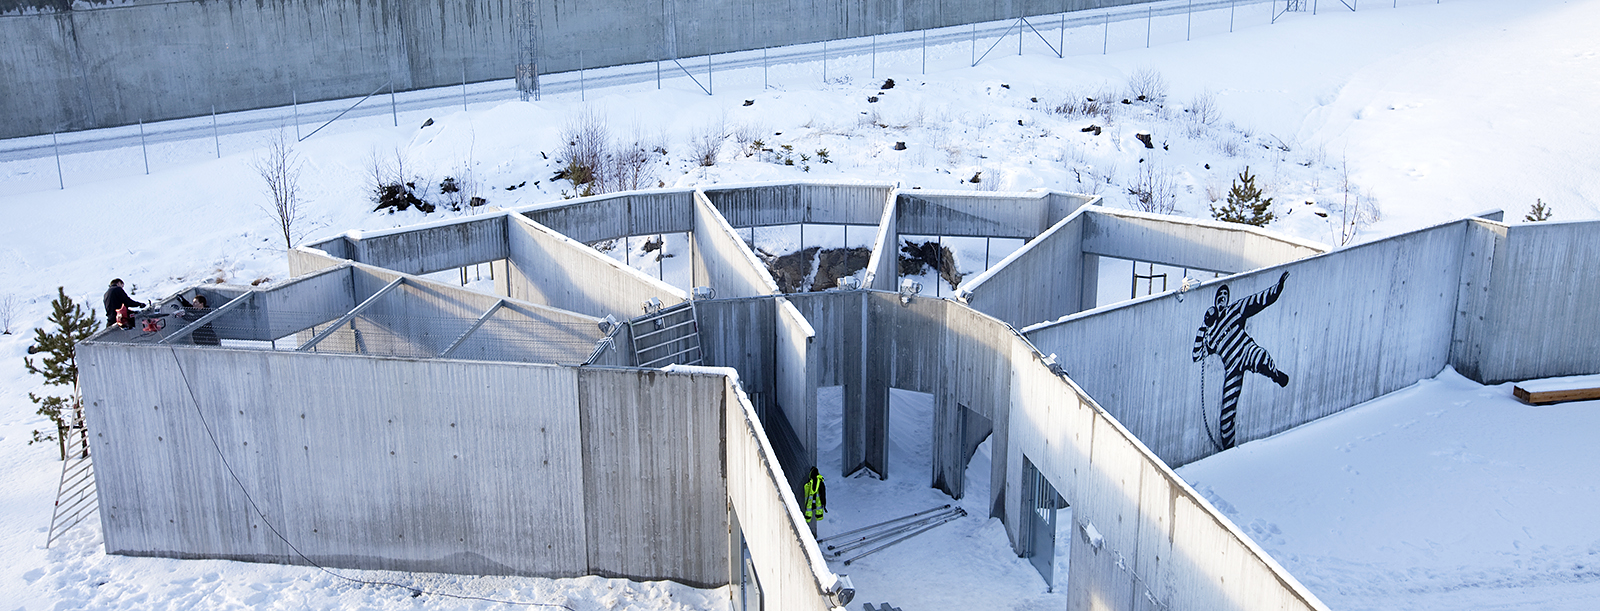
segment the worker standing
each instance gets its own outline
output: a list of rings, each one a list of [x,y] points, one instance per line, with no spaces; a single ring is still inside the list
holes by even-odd
[[[820,522],[823,518],[826,507],[826,494],[824,480],[817,468],[811,467],[810,476],[804,487],[805,497],[805,509],[804,514],[808,523]]]

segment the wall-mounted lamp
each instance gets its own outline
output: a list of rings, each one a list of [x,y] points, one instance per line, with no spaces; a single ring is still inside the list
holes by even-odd
[[[645,315],[653,315],[660,312],[663,306],[659,298],[653,297],[645,301],[643,305],[643,308]]]
[[[604,334],[610,335],[619,327],[619,321],[612,315],[608,315],[598,323],[599,330]]]
[[[842,608],[847,606],[853,599],[855,595],[853,584],[848,576],[840,573],[836,578],[834,585],[829,589],[827,593],[837,607]]]
[[[692,289],[691,294],[693,300],[706,300],[715,299],[716,292],[714,288],[709,286],[697,286]]]
[[[1176,299],[1180,302],[1183,301],[1185,293],[1200,285],[1201,281],[1197,279],[1185,276],[1182,280],[1175,294]]]
[[[851,291],[860,289],[861,284],[860,280],[853,276],[848,276],[836,279],[836,289],[842,291]]]
[[[900,301],[902,305],[908,305],[913,297],[919,294],[922,289],[921,283],[910,279],[902,279],[900,283],[898,292]]]

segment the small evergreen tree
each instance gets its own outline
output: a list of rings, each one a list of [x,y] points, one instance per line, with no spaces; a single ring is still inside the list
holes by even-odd
[[[42,397],[29,393],[29,399],[39,406],[37,413],[49,417],[58,428],[53,434],[35,430],[29,444],[57,440],[62,460],[66,459],[67,450],[65,444],[66,433],[72,424],[69,419],[80,413],[81,406],[75,350],[76,344],[94,334],[100,327],[93,308],[86,311],[67,296],[62,288],[58,287],[58,296],[52,303],[53,313],[46,319],[57,327],[51,334],[37,327],[35,343],[27,349],[30,354],[45,354],[37,365],[32,358],[25,357],[25,367],[31,373],[44,376],[46,386],[71,386],[71,396],[65,397],[48,395]],[[86,456],[88,450],[86,444],[83,451]]]
[[[1548,207],[1542,203],[1542,199],[1536,199],[1536,203],[1531,208],[1523,220],[1526,222],[1540,222],[1548,220],[1553,216],[1553,213]]]
[[[1276,218],[1270,210],[1273,198],[1262,198],[1262,192],[1255,184],[1255,176],[1251,175],[1247,166],[1233,183],[1223,206],[1211,205],[1211,212],[1214,219],[1226,222],[1242,223],[1260,227],[1265,226]]]

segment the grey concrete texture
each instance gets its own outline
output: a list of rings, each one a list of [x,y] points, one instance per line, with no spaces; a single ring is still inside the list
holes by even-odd
[[[1475,359],[1457,365],[1459,370],[1476,372],[1475,379],[1490,384],[1532,378],[1600,373],[1600,352],[1594,339],[1600,336],[1600,286],[1592,280],[1600,266],[1600,225],[1594,222],[1522,223],[1504,229],[1503,237],[1496,231],[1488,231],[1486,235],[1499,238],[1493,251],[1492,274],[1488,304],[1481,304],[1481,324],[1475,328],[1478,336],[1467,340],[1479,346]],[[1487,249],[1471,251],[1480,262]],[[1478,222],[1488,230],[1490,223]],[[1474,262],[1469,257],[1464,265]]]
[[[750,187],[706,188],[703,193],[733,228],[740,228],[807,223],[857,225],[878,225],[892,188],[886,185],[808,183],[804,184],[768,185]]]
[[[582,244],[520,216],[512,216],[508,228],[509,294],[511,298],[602,318],[613,314],[620,320],[640,315],[644,302],[655,297],[668,306],[688,300],[683,291],[602,254]]]
[[[692,231],[694,226],[693,189],[672,189],[641,191],[589,197],[549,204],[539,204],[513,210],[535,222],[585,244],[628,237]]]
[[[445,0],[438,2],[401,2],[394,0],[100,0],[68,3],[55,0],[3,0],[0,13],[0,71],[19,95],[0,98],[1,138],[119,125],[242,110],[316,100],[358,97],[390,83],[403,90],[512,78],[519,58],[518,0]],[[548,73],[915,30],[1136,3],[1143,0],[801,0],[793,2],[683,2],[641,3],[624,0],[537,0],[539,72]]]
[[[1082,248],[1084,253],[1231,274],[1279,264],[1330,251],[1327,246],[1293,238],[1242,224],[1180,218],[1097,207],[1086,209]]]
[[[716,289],[718,297],[729,298],[779,294],[779,287],[769,271],[704,195],[695,193],[694,226],[691,234],[693,282],[697,286],[709,286]]]
[[[644,580],[669,579],[706,588],[723,584],[726,577],[727,493],[722,455],[725,384],[720,376],[454,361],[364,358],[266,351],[171,348],[90,342],[82,346],[85,397],[89,405],[105,539],[109,553],[230,559],[373,569],[562,577],[593,574]],[[271,533],[273,528],[294,544],[304,559]]]
[[[1066,373],[1169,465],[1181,465],[1216,453],[1220,425],[1216,412],[1226,373],[1217,358],[1194,359],[1195,336],[1222,285],[1229,287],[1231,304],[1274,286],[1284,272],[1290,274],[1276,303],[1249,318],[1243,330],[1288,377],[1288,386],[1280,387],[1264,375],[1245,373],[1237,421],[1237,443],[1267,437],[1433,376],[1452,360],[1467,228],[1483,221],[1463,220],[1205,283],[1185,294],[1168,293],[1073,316],[1064,321],[1028,328],[1025,335],[1044,353],[1057,353]]]

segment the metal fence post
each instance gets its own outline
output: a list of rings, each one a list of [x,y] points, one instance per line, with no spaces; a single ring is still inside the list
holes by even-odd
[[[584,70],[585,64],[582,51],[580,51],[580,101],[586,101],[586,88]]]
[[[141,119],[139,122],[140,137],[141,143],[141,149],[143,156],[146,175],[149,175],[150,171],[149,169],[148,154],[145,141],[145,135]]]
[[[1105,23],[1103,33],[1103,55],[1108,54],[1109,24],[1109,12],[1107,12],[1105,16]]]
[[[462,92],[463,108],[464,112],[468,110],[467,93],[466,66],[465,61],[463,59],[462,72]]]
[[[1147,7],[1147,50],[1151,45],[1151,28],[1153,20],[1153,7]]]
[[[924,76],[926,73],[926,46],[927,30],[922,30],[922,57],[921,62],[922,66],[921,71]]]
[[[1235,4],[1234,0],[1230,0],[1230,33],[1233,33],[1234,29],[1234,10]]]
[[[52,141],[55,152],[55,156],[58,173],[58,184],[60,189],[64,191],[64,178],[60,159],[59,146],[56,131],[52,130]]]
[[[876,34],[874,33],[871,37],[871,78],[875,80],[876,74]]]
[[[713,95],[714,90],[714,86],[713,82],[714,74],[713,60],[712,55],[708,54],[707,56],[708,68],[708,72],[707,91],[708,95]]]
[[[392,119],[395,127],[398,127],[397,110],[397,105],[392,78],[389,82],[389,87],[391,99],[391,109]]]
[[[971,60],[970,65],[976,65],[976,55],[975,51],[976,45],[976,29],[975,24],[972,25],[971,44]]]
[[[1186,15],[1187,13],[1186,41],[1192,41],[1192,0],[1189,0],[1187,4]]]
[[[768,50],[763,47],[763,76],[764,90],[770,87],[768,76]]]
[[[824,84],[828,83],[827,82],[827,41],[824,39],[822,46],[822,64],[823,70],[822,75]]]
[[[295,124],[297,141],[301,140],[300,135],[300,131],[297,96],[297,91],[292,91],[292,100],[294,111]]]
[[[212,105],[212,118],[214,138],[214,143],[216,150],[217,158],[220,159],[220,138],[218,132],[215,106]]]

